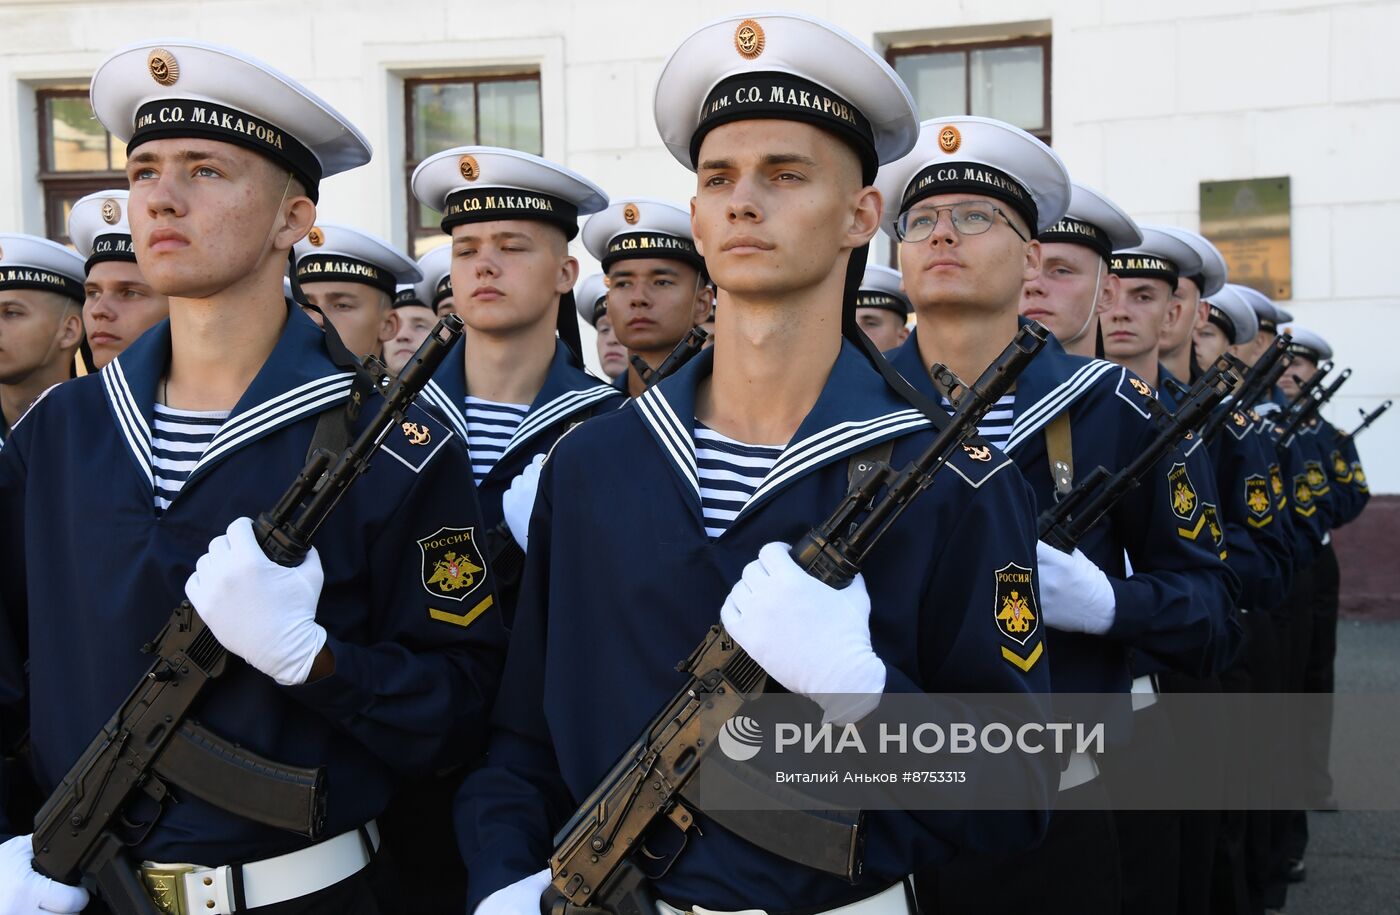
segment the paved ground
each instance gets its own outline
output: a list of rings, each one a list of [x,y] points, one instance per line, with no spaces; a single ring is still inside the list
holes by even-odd
[[[1328,814],[1309,814],[1311,837],[1307,858],[1308,880],[1290,888],[1287,915],[1370,915],[1376,913],[1400,915],[1400,812],[1351,810]],[[1338,692],[1388,693],[1395,698],[1396,720],[1400,722],[1400,622],[1342,622],[1339,632],[1337,668]],[[1400,778],[1400,758],[1395,761],[1396,778]]]

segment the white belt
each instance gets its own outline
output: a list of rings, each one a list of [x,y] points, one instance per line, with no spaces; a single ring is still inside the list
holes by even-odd
[[[1099,769],[1094,758],[1087,753],[1076,751],[1071,754],[1067,766],[1060,774],[1059,791],[1063,792],[1090,782],[1099,775]]]
[[[1135,678],[1132,682],[1130,692],[1132,708],[1135,712],[1151,706],[1157,702],[1157,689],[1155,678],[1151,675],[1145,675]]]
[[[822,912],[817,915],[911,915],[903,882],[900,882],[875,895],[859,901]],[[689,910],[682,910],[659,900],[656,904],[659,915],[768,915],[764,909],[748,909],[731,912],[721,912],[696,906]]]
[[[245,909],[273,905],[323,890],[359,872],[369,864],[372,852],[365,847],[359,830],[352,830],[295,852],[241,865]],[[164,864],[145,862],[140,869],[143,882],[162,911],[182,915],[233,915],[237,910],[234,891],[234,870],[239,864],[210,868],[184,864]],[[380,839],[377,824],[372,820],[365,828],[374,850],[378,850]]]

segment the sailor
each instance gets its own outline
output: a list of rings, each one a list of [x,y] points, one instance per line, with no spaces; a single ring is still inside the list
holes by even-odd
[[[1178,406],[1172,386],[1181,383],[1160,361],[1163,336],[1175,341],[1185,325],[1188,342],[1198,306],[1194,292],[1204,282],[1186,279],[1207,271],[1200,252],[1170,227],[1142,224],[1143,243],[1127,250],[1114,252],[1109,269],[1119,277],[1118,297],[1102,317],[1106,358],[1140,373],[1155,389],[1155,396],[1171,411]],[[1164,750],[1175,741],[1169,709],[1159,706],[1141,710],[1135,717],[1133,741],[1107,762],[1109,796],[1121,799],[1115,809],[1127,910],[1166,913],[1177,912],[1183,842],[1181,816],[1173,811],[1142,811],[1127,809],[1122,800],[1140,784],[1167,776]],[[1185,459],[1173,498],[1184,498],[1183,486],[1196,498],[1200,513],[1176,528],[1180,536],[1192,538],[1225,560],[1229,556],[1220,519],[1221,496],[1210,456],[1194,438],[1181,444]],[[1217,643],[1217,662],[1202,670],[1182,670],[1145,651],[1131,657],[1135,676],[1150,679],[1159,690],[1163,689],[1161,674],[1175,674],[1183,678],[1172,684],[1177,691],[1183,681],[1209,680],[1232,662],[1244,635],[1238,611],[1239,583],[1237,578],[1225,616],[1226,627]],[[1189,343],[1179,348],[1189,364]]]
[[[128,210],[138,263],[151,288],[170,297],[171,318],[142,336],[101,372],[55,388],[32,409],[0,456],[0,517],[11,532],[0,570],[0,682],[5,706],[27,706],[37,781],[51,791],[146,674],[151,658],[141,653],[186,596],[233,658],[198,707],[200,723],[227,741],[289,765],[324,767],[327,802],[324,838],[318,841],[236,815],[173,785],[162,808],[142,797],[121,813],[127,823],[152,823],[128,854],[157,906],[167,911],[262,912],[375,911],[377,816],[399,784],[468,758],[494,695],[505,641],[490,574],[474,535],[484,526],[470,489],[458,483],[470,466],[459,436],[416,406],[391,430],[365,479],[347,489],[299,567],[274,564],[256,543],[250,519],[271,508],[303,469],[314,437],[338,450],[376,412],[374,382],[333,334],[286,304],[279,287],[294,246],[315,224],[319,181],[368,162],[370,147],[351,123],[299,84],[239,52],[190,40],[122,48],[99,65],[91,81],[92,107],[105,130],[127,144]],[[2,823],[0,909],[77,912],[88,892],[51,883],[30,868],[30,823]],[[32,575],[37,563],[73,573]],[[346,407],[353,399],[366,407],[355,419]]]
[[[580,318],[596,330],[596,354],[604,375],[612,380],[613,386],[622,393],[626,393],[628,364],[627,349],[618,340],[607,312],[607,295],[606,276],[600,272],[584,277],[575,289],[575,302]]]
[[[418,259],[418,265],[423,277],[418,286],[417,293],[418,299],[431,308],[438,317],[450,313],[455,314],[455,301],[452,294],[451,273],[451,246],[449,242],[431,250]]]
[[[1026,284],[1042,280],[1043,265],[1038,233],[1061,223],[1072,196],[1069,174],[1056,154],[1036,138],[1004,122],[974,116],[924,121],[918,144],[908,156],[882,168],[877,185],[889,203],[883,217],[884,230],[898,242],[906,289],[918,317],[917,326],[891,361],[914,385],[930,395],[947,397],[950,391],[934,382],[928,366],[945,364],[961,379],[976,379],[1017,330]],[[1055,691],[1117,694],[1103,705],[1110,722],[1110,755],[1131,731],[1129,649],[1151,652],[1190,672],[1209,670],[1216,662],[1234,582],[1215,552],[1191,533],[1210,497],[1208,473],[1173,453],[1069,554],[1039,543],[1042,608]],[[1112,472],[1130,464],[1155,436],[1150,388],[1138,374],[1105,362],[1070,356],[1055,342],[1043,349],[982,425],[983,435],[1006,450],[1035,492],[1041,512],[1071,491],[1076,477],[1102,465]],[[1095,759],[1083,753],[1071,758],[1059,784],[1062,805],[1075,811],[1056,811],[1040,848],[1014,857],[1014,867],[1025,879],[1004,878],[1012,859],[1006,854],[964,859],[921,877],[922,897],[935,899],[934,910],[993,912],[1117,912],[1121,909],[1118,849]],[[1077,221],[1101,246],[1136,234],[1133,223],[1114,207],[1085,204]],[[1077,315],[1081,323],[1095,300],[1092,281],[1081,284]],[[1081,263],[1086,280],[1099,268]],[[1156,700],[1145,682],[1145,701]]]
[[[419,298],[419,283],[400,285],[391,304],[397,319],[397,327],[393,339],[386,343],[384,361],[390,372],[399,373],[422,344],[437,323],[437,318],[431,306]]]
[[[635,197],[612,202],[608,208],[590,217],[583,229],[582,240],[589,253],[599,261],[606,276],[607,315],[613,332],[629,353],[625,392],[635,398],[648,387],[630,360],[635,355],[653,370],[658,367],[683,339],[710,311],[710,292],[702,258],[696,252],[687,212],[669,203],[649,198]]]
[[[86,339],[95,369],[101,369],[148,329],[166,318],[169,311],[168,298],[154,291],[144,278],[136,261],[127,212],[129,191],[115,189],[88,195],[74,203],[68,218],[68,235],[80,257],[85,257],[86,278],[84,284],[83,320]]]
[[[0,347],[0,446],[9,439],[11,428],[47,390],[73,377],[74,358],[82,341],[83,260],[67,248],[35,236],[0,233]]]
[[[871,552],[852,585],[838,592],[798,569],[787,550],[845,497],[852,458],[889,442],[891,466],[902,467],[931,441],[930,425],[948,420],[892,373],[855,324],[854,305],[867,243],[879,227],[880,195],[871,185],[878,165],[908,151],[918,131],[908,90],[878,53],[824,22],[794,12],[727,16],[691,34],[663,67],[654,104],[662,141],[696,177],[694,236],[719,293],[717,343],[624,408],[586,423],[564,438],[544,466],[531,524],[525,581],[488,765],[469,777],[458,800],[458,832],[471,877],[468,902],[478,915],[535,911],[547,882],[553,832],[686,680],[673,669],[721,619],[738,645],[789,691],[815,699],[828,722],[862,721],[888,692],[987,691],[1027,695],[1049,687],[1038,609],[1028,607],[1005,632],[996,621],[998,569],[1036,591],[1030,494],[999,451],[975,437]],[[1039,840],[1044,810],[946,816],[932,810],[867,812],[864,869],[855,885],[754,846],[701,813],[680,854],[649,871],[660,911],[908,913],[904,876],[960,852],[1018,851]],[[1036,802],[1049,796],[1048,767],[1028,761],[1006,788]],[[588,688],[559,673],[579,660],[588,653]]]
[[[877,264],[867,264],[858,292],[856,316],[861,328],[881,352],[893,350],[907,338],[910,307],[902,287],[902,278],[897,270]]]
[[[1340,572],[1330,532],[1356,519],[1369,500],[1369,492],[1354,441],[1320,415],[1298,434],[1300,439],[1312,443],[1314,455],[1322,457],[1327,491],[1326,532],[1310,569],[1312,592],[1310,601],[1296,605],[1297,615],[1308,615],[1308,623],[1302,624],[1295,615],[1294,628],[1295,640],[1306,630],[1306,647],[1295,644],[1289,658],[1287,687],[1291,691],[1325,695],[1334,692]],[[1303,761],[1310,808],[1318,810],[1336,810],[1329,765],[1332,725],[1330,704],[1309,702],[1299,728],[1299,756]],[[1281,328],[1293,338],[1289,348],[1295,359],[1280,384],[1286,396],[1296,396],[1297,386],[1311,379],[1322,362],[1333,358],[1332,346],[1320,333],[1291,322]],[[1288,882],[1299,882],[1307,876],[1304,859],[1309,837],[1307,810],[1290,810],[1280,835],[1271,839],[1275,891],[1278,873],[1286,873]],[[1316,456],[1305,463],[1309,480],[1318,480]]]
[[[366,232],[340,224],[318,223],[295,247],[295,277],[309,305],[316,306],[308,312],[319,325],[326,318],[334,324],[342,340],[354,355],[382,357],[385,345],[396,336],[401,315],[392,305],[399,286],[420,282],[422,274],[414,262],[387,243]]]
[[[1240,621],[1244,637],[1239,657],[1216,675],[1198,679],[1163,670],[1157,673],[1160,689],[1170,693],[1250,692],[1250,663],[1261,631],[1269,629],[1268,612],[1282,602],[1292,573],[1292,538],[1288,512],[1276,509],[1269,488],[1269,466],[1277,459],[1269,439],[1261,433],[1253,411],[1246,405],[1231,401],[1217,408],[1225,419],[1206,450],[1214,471],[1219,499],[1216,514],[1223,558],[1240,581]],[[1237,905],[1247,901],[1243,844],[1246,819],[1243,811],[1190,810],[1179,813],[1178,906],[1181,911],[1209,911],[1214,888],[1224,884]],[[1200,309],[1206,319],[1196,326],[1190,346],[1180,346],[1174,357],[1178,368],[1194,377],[1228,351],[1248,348],[1258,332],[1256,311],[1218,273],[1212,278],[1209,242],[1194,233],[1179,230],[1170,233],[1196,250],[1206,265],[1203,285],[1182,276],[1178,285],[1188,302],[1198,287],[1204,293]],[[1229,787],[1237,798],[1252,789],[1243,779],[1243,762],[1210,752],[1191,756],[1192,778]],[[1173,715],[1172,725],[1178,732],[1199,735],[1208,746],[1223,746],[1229,721],[1209,708],[1189,708],[1184,715]],[[1163,400],[1175,408],[1177,398],[1164,389]]]
[[[1177,379],[1184,382],[1195,379],[1197,366],[1208,367],[1208,362],[1194,360],[1192,347],[1195,331],[1208,321],[1208,299],[1225,285],[1228,269],[1222,253],[1207,239],[1198,233],[1163,224],[1155,228],[1185,244],[1193,251],[1200,266],[1196,272],[1180,276],[1172,298],[1180,307],[1169,310],[1161,335],[1158,354],[1160,363]]]
[[[1102,355],[1099,315],[1117,298],[1118,278],[1107,269],[1113,250],[1141,244],[1141,232],[1131,218],[1103,194],[1077,182],[1073,184],[1069,207],[1064,217],[1038,234],[1042,253],[1040,274],[1023,285],[1022,316],[1045,324],[1068,354],[1090,358]]]
[[[424,160],[413,173],[412,188],[420,203],[443,213],[442,230],[451,236],[450,272],[455,310],[467,324],[467,332],[424,391],[424,398],[466,442],[471,455],[473,478],[489,529],[488,552],[499,573],[498,584],[508,624],[514,605],[521,550],[528,549],[527,522],[543,457],[569,428],[596,414],[613,410],[621,403],[619,392],[584,370],[573,291],[579,267],[567,244],[578,234],[578,218],[606,208],[607,195],[593,183],[566,168],[528,153],[498,147],[474,146],[450,149]],[[504,497],[513,488],[508,510]]]

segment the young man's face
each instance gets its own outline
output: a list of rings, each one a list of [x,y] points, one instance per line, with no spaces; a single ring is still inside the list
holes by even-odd
[[[1261,328],[1254,338],[1248,343],[1231,347],[1231,352],[1249,365],[1254,364],[1273,343],[1277,335],[1271,330]]]
[[[1288,398],[1295,398],[1300,390],[1300,385],[1309,381],[1318,372],[1318,364],[1312,360],[1305,357],[1295,356],[1290,366],[1283,373],[1279,381],[1279,387]]]
[[[208,298],[257,272],[283,222],[279,205],[301,193],[287,172],[260,155],[230,143],[190,138],[173,138],[145,142],[128,158],[127,173],[130,184],[129,219],[140,270],[151,288],[164,295],[187,298]]]
[[[1110,360],[1120,361],[1140,357],[1158,348],[1162,329],[1170,310],[1174,307],[1171,287],[1166,281],[1154,278],[1130,277],[1120,279],[1120,290],[1113,303],[1101,318],[1105,354]]]
[[[980,195],[959,193],[931,196],[910,207],[910,225],[920,220],[934,221],[932,235],[921,241],[900,243],[899,256],[904,286],[916,310],[952,308],[992,313],[1017,310],[1024,284],[1040,275],[1041,251],[1039,242],[1022,240],[1030,234],[1021,217],[997,200]],[[953,225],[951,213],[945,208],[967,201],[979,201],[997,209],[986,232],[963,236]]]
[[[393,310],[397,318],[397,331],[392,340],[385,344],[385,364],[392,373],[399,373],[421,345],[436,324],[437,318],[429,307],[413,305],[406,305]]]
[[[699,272],[693,267],[673,260],[655,259],[626,259],[614,263],[608,272],[607,315],[618,340],[631,351],[651,351],[674,347],[696,323],[704,318],[709,309],[708,299],[699,281]]]
[[[302,289],[309,303],[318,307],[330,320],[348,349],[357,356],[379,355],[383,344],[394,337],[397,330],[398,318],[391,306],[391,300],[387,293],[361,283],[345,282],[317,282],[303,284]],[[312,310],[308,314],[320,325],[320,317]]]
[[[168,297],[155,292],[145,280],[138,265],[127,261],[106,261],[94,265],[87,275],[82,316],[86,335],[96,368],[103,368],[148,329],[167,317],[169,312]]]
[[[610,318],[606,314],[598,318],[596,325],[597,335],[596,341],[597,353],[605,377],[614,378],[628,369],[627,348],[617,338]]]
[[[1044,324],[1062,344],[1075,341],[1085,333],[1095,312],[1104,310],[1112,300],[1118,279],[1107,272],[1107,265],[1098,253],[1086,246],[1070,243],[1052,242],[1041,244],[1041,269],[1037,276],[1023,284],[1020,313],[1027,318]]]
[[[1194,338],[1197,363],[1203,367],[1208,367],[1223,354],[1232,348],[1223,330],[1214,323],[1207,322],[1194,330]]]
[[[433,310],[438,318],[448,314],[459,314],[455,307],[454,296],[448,295],[441,300],[435,305]]]
[[[691,202],[693,234],[716,286],[733,295],[756,297],[782,296],[813,288],[845,268],[848,259],[840,256],[868,241],[878,225],[878,205],[873,206],[875,220],[868,213],[879,194],[862,183],[858,158],[853,151],[819,128],[789,120],[744,120],[718,126],[705,136],[698,154],[697,193]]]
[[[559,297],[573,287],[578,271],[577,259],[569,256],[564,232],[553,226],[530,220],[504,220],[455,226],[453,232],[451,268],[454,310],[474,330],[489,333],[507,334],[536,326],[545,319],[553,320]]]
[[[882,353],[901,345],[908,336],[908,330],[902,317],[889,309],[870,307],[861,307],[856,309],[856,318],[860,327]]]
[[[80,339],[81,323],[78,303],[59,294],[36,290],[1,290],[0,295],[0,384],[20,384],[36,371],[51,366],[55,359],[70,358]]]
[[[1177,283],[1177,288],[1173,295],[1173,307],[1169,312],[1164,321],[1160,345],[1164,352],[1175,353],[1190,343],[1195,329],[1206,322],[1208,307],[1201,301],[1200,290],[1193,280],[1184,277]]]

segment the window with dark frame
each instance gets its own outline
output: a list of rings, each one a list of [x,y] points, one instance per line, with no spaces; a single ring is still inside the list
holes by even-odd
[[[889,47],[885,58],[905,82],[914,97],[920,120],[958,115],[982,116],[1007,121],[1051,145],[1051,37],[1047,35],[988,41],[935,43]],[[888,265],[898,269],[898,245],[890,245]]]
[[[36,91],[39,149],[39,175],[44,207],[44,233],[50,240],[68,244],[67,218],[73,204],[83,196],[105,190],[127,187],[125,145],[110,135],[95,117],[90,104],[88,88],[42,88]]]
[[[440,151],[459,145],[487,145],[507,147],[542,156],[542,117],[538,70],[405,79],[405,173],[409,247],[415,258],[442,243],[439,213],[416,202],[410,186],[413,170],[423,160]]]
[[[1047,35],[1000,40],[892,47],[887,51],[887,60],[909,87],[918,107],[920,120],[955,115],[972,115],[1000,119],[1021,128],[1047,143],[1051,143],[1051,38]]]

